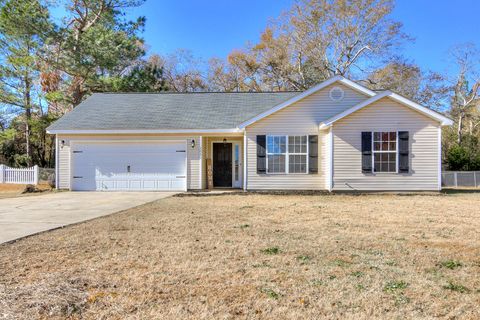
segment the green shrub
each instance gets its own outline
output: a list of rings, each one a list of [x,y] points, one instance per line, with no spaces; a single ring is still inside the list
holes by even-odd
[[[446,162],[449,170],[460,171],[473,171],[480,170],[480,148],[478,138],[474,136],[469,135],[465,135],[461,144],[460,145],[456,144],[452,146],[447,150],[446,157]]]

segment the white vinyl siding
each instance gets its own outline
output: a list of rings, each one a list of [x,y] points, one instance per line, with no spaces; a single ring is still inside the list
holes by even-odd
[[[70,189],[70,149],[69,140],[64,137],[60,136],[58,138],[59,151],[58,149],[58,171],[59,177],[57,177],[58,181],[58,185],[59,189]],[[61,143],[62,139],[65,141],[65,145],[62,148]]]
[[[70,162],[70,144],[72,140],[82,141],[95,140],[99,141],[118,140],[126,141],[131,140],[139,141],[140,140],[183,140],[187,142],[187,189],[201,189],[200,181],[200,164],[201,166],[200,158],[202,154],[200,150],[199,136],[160,135],[74,135],[58,135],[59,147],[59,189],[70,189],[70,177],[71,173]],[[195,148],[191,149],[191,140],[195,139]],[[61,143],[62,139],[65,142],[63,147],[61,147]]]
[[[318,174],[322,176],[322,179],[324,184],[322,189],[328,189],[328,173],[329,175],[328,168],[329,168],[328,164],[330,155],[329,156],[328,141],[328,130],[324,130],[319,132],[318,144],[319,148],[318,158],[319,160]]]
[[[207,186],[207,165],[206,158],[207,160],[208,142],[208,138],[204,137],[202,137],[202,147],[201,152],[202,156],[201,169],[201,189],[205,189]]]
[[[326,150],[327,140],[324,136],[327,132],[318,130],[319,123],[367,99],[367,96],[341,84],[335,83],[299,101],[288,107],[254,123],[246,128],[248,149],[247,154],[248,169],[247,188],[251,190],[272,189],[326,190],[326,163],[328,155]],[[318,135],[318,157],[319,161],[318,174],[266,174],[258,175],[256,169],[257,155],[256,135],[289,135],[293,136],[306,135]],[[344,96],[342,100],[337,102],[330,101],[329,90],[335,86],[341,87],[344,91]]]
[[[438,190],[438,141],[439,123],[409,108],[387,98],[384,98],[346,117],[333,124],[334,140],[334,190],[370,190],[374,191],[391,190]],[[409,173],[387,173],[383,172],[368,174],[362,173],[361,162],[361,131],[409,131]]]

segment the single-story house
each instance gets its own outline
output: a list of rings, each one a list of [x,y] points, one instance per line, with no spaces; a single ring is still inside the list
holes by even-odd
[[[58,189],[112,191],[117,190],[163,190],[180,191],[213,188],[237,188],[247,190],[283,189],[298,190],[355,190],[364,191],[439,190],[441,186],[441,140],[442,126],[452,125],[452,119],[390,91],[375,92],[341,76],[336,76],[304,92],[176,93],[96,93],[49,127],[48,132],[56,135],[57,151],[56,155],[57,185]]]

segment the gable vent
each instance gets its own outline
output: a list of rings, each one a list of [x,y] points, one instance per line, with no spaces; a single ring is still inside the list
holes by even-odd
[[[344,97],[344,90],[339,87],[335,87],[331,89],[329,93],[329,96],[332,101],[341,101]]]

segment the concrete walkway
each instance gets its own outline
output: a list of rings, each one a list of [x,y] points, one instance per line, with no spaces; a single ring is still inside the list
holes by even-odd
[[[56,228],[110,214],[170,196],[176,193],[168,192],[61,192],[35,196],[0,199],[0,243],[2,243],[40,232]]]

